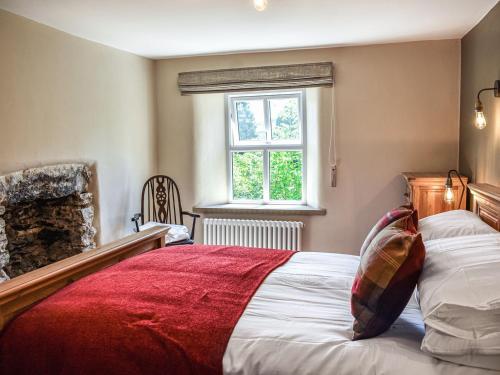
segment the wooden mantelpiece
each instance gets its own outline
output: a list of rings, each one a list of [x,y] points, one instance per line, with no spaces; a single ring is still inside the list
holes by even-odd
[[[35,303],[71,283],[85,276],[135,255],[159,248],[164,247],[168,228],[162,227],[154,227],[92,250],[73,256],[17,277],[9,281],[0,284],[0,330],[14,317]]]
[[[470,191],[471,195],[470,205],[471,211],[475,213],[484,221],[498,231],[500,231],[500,188],[489,184],[469,184],[468,187]]]
[[[437,173],[407,172],[403,172],[402,174],[406,181],[407,185],[407,191],[405,195],[407,201],[411,202],[418,211],[419,218],[423,218],[432,215],[451,210],[460,209],[466,209],[466,193],[456,175],[452,175],[452,180],[455,200],[452,204],[448,203],[444,201],[445,185],[447,177],[447,172]],[[467,186],[468,177],[461,175],[462,182]],[[459,206],[459,199],[463,193],[463,200]]]

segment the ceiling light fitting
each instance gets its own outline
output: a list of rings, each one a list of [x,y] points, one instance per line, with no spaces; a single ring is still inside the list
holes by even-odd
[[[268,0],[253,0],[254,8],[258,11],[260,12],[265,10],[267,8],[268,4]]]

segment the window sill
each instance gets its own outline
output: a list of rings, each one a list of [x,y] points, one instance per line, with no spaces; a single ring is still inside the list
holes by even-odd
[[[300,215],[311,216],[318,215],[322,216],[326,215],[326,209],[303,205],[273,205],[269,204],[265,205],[257,204],[232,204],[204,205],[200,205],[193,207],[193,212],[208,214],[217,214],[215,213],[227,214],[231,213],[236,214],[264,214],[287,215]]]

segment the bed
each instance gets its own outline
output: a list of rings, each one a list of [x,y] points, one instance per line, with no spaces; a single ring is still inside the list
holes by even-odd
[[[376,338],[351,342],[353,319],[350,312],[350,290],[359,262],[359,256],[309,252],[295,253],[287,262],[270,272],[251,298],[235,325],[223,354],[221,370],[225,374],[340,374],[458,374],[492,374],[498,372],[458,365],[437,359],[419,350],[425,329],[415,293],[399,318],[388,331]],[[0,328],[6,324],[38,301],[78,279],[137,254],[147,253],[162,246],[165,233],[164,228],[153,228],[95,251],[80,255],[22,276],[0,285]],[[488,207],[488,220],[498,218],[499,203],[495,197],[481,195],[480,205]]]
[[[350,255],[305,252],[297,254],[286,264],[272,273],[260,287],[236,326],[224,356],[224,374],[277,374],[281,375],[350,374],[404,374],[411,375],[458,374],[486,374],[494,372],[462,366],[438,360],[420,351],[424,328],[419,306],[414,296],[400,317],[389,331],[378,337],[366,340],[352,341],[352,317],[350,313],[350,289],[359,261],[358,257]]]

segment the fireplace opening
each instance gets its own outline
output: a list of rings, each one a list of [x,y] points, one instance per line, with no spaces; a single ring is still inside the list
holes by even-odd
[[[94,239],[96,232],[93,226],[94,210],[92,196],[87,190],[91,172],[85,164],[64,164],[26,170],[0,177],[0,270],[0,281],[15,277],[95,247]]]

